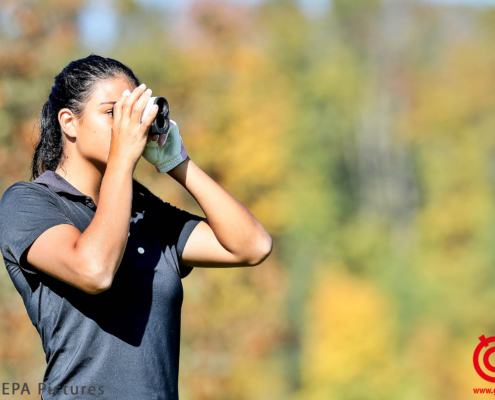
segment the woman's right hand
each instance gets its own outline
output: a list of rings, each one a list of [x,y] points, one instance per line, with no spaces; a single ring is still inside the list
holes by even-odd
[[[143,84],[134,89],[132,93],[128,94],[126,89],[121,98],[115,103],[113,110],[113,125],[112,129],[110,151],[108,160],[117,160],[132,165],[133,170],[139,160],[148,141],[148,131],[157,114],[158,107],[152,108],[141,123],[140,121],[142,113],[152,93],[151,89],[146,90],[146,86]]]

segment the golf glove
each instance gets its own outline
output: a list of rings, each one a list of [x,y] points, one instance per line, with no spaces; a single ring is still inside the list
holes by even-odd
[[[167,133],[167,137],[162,146],[158,146],[158,140],[148,142],[143,152],[143,157],[154,166],[159,173],[167,172],[174,168],[182,162],[188,157],[185,147],[179,132],[179,128],[176,122],[170,119],[170,127]]]

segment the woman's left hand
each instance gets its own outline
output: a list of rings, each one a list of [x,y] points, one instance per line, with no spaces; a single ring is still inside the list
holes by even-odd
[[[160,135],[157,141],[152,139],[157,136],[148,138],[148,142],[143,151],[143,157],[154,166],[159,173],[167,172],[174,168],[182,162],[186,160],[188,157],[184,144],[180,135],[179,128],[176,122],[170,119],[170,127],[167,135]]]

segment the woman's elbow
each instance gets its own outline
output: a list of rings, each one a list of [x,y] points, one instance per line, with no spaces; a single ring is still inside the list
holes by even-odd
[[[107,290],[111,287],[111,282],[107,283],[104,281],[96,281],[91,284],[87,285],[86,286],[84,290],[84,291],[89,294],[96,295],[101,293]]]
[[[268,258],[272,251],[273,247],[273,241],[270,235],[267,236],[269,237],[256,246],[256,250],[252,251],[251,257],[247,261],[250,266],[255,266],[260,264]]]
[[[111,287],[113,281],[113,277],[108,274],[104,269],[97,266],[90,268],[86,271],[84,282],[82,289],[86,293],[95,295],[103,292],[107,290]]]

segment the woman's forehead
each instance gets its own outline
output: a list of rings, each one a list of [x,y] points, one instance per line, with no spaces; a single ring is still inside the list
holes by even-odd
[[[128,79],[120,78],[115,78],[111,79],[106,79],[99,82],[96,86],[88,102],[99,104],[105,102],[118,101],[121,97],[123,92],[127,89],[132,92],[136,86],[135,84]]]

